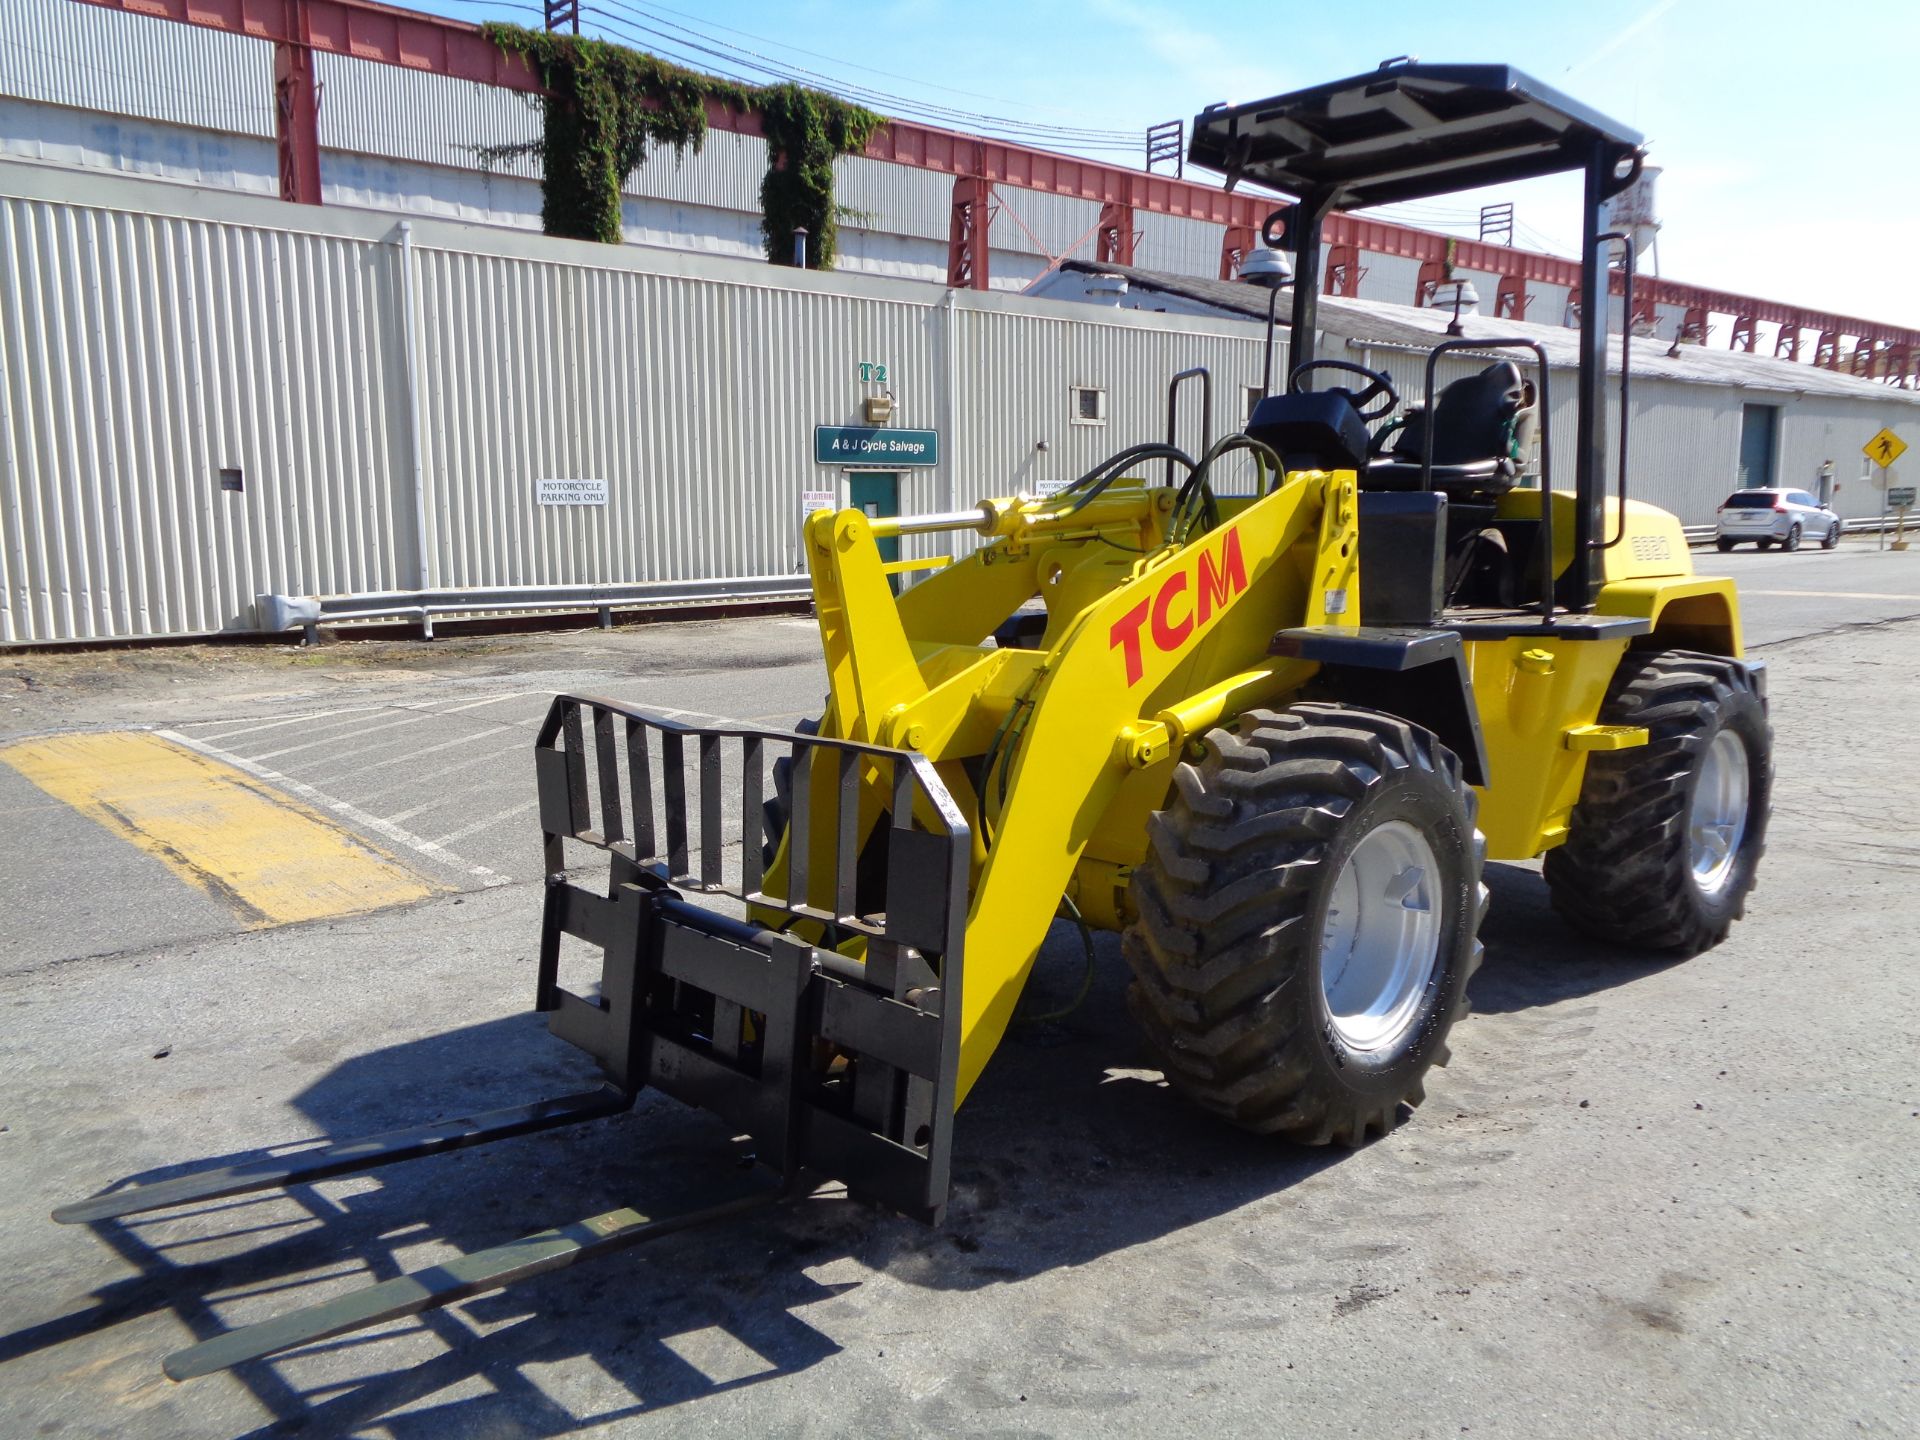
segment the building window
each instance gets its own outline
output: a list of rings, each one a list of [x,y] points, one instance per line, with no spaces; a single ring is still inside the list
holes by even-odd
[[[1244,404],[1242,424],[1243,429],[1250,424],[1254,410],[1265,396],[1264,387],[1248,386],[1244,390]]]
[[[1106,393],[1104,389],[1086,386],[1073,386],[1070,392],[1070,416],[1072,424],[1087,425],[1105,425],[1107,416],[1106,407]]]

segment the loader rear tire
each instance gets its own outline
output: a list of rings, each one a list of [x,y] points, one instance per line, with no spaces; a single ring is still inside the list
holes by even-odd
[[[1137,916],[1122,946],[1134,974],[1128,1003],[1172,1088],[1241,1127],[1306,1143],[1356,1145],[1393,1127],[1402,1106],[1420,1103],[1427,1069],[1448,1059],[1447,1034],[1467,1009],[1466,984],[1482,958],[1477,932],[1485,907],[1484,842],[1473,824],[1477,805],[1456,757],[1429,732],[1384,713],[1306,702],[1280,712],[1255,711],[1207,736],[1203,760],[1178,766],[1170,805],[1150,818],[1148,856],[1134,871],[1130,890]]]
[[[1646,746],[1592,754],[1564,844],[1546,854],[1543,869],[1553,905],[1569,923],[1599,940],[1692,956],[1720,942],[1743,912],[1764,847],[1772,779],[1771,732],[1764,705],[1745,666],[1724,657],[1670,650],[1629,653],[1616,673],[1600,712],[1601,723],[1647,727],[1651,740]]]

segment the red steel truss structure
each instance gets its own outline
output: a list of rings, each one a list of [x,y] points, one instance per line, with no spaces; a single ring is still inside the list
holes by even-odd
[[[323,52],[538,94],[541,80],[522,58],[505,54],[473,24],[363,0],[76,0],[99,7],[242,35],[273,43],[282,199],[298,203],[321,203],[314,53]],[[1162,214],[1223,226],[1220,278],[1231,279],[1278,201],[1256,194],[1235,194],[1195,182],[895,119],[880,127],[865,151],[866,157],[953,176],[948,283],[983,290],[990,284],[987,238],[995,186],[1029,190],[1095,202],[1102,207],[1097,242],[1102,260],[1130,263],[1138,213]],[[1710,312],[1732,316],[1731,347],[1752,352],[1760,321],[1776,325],[1775,355],[1800,361],[1803,331],[1818,336],[1806,358],[1816,364],[1910,387],[1920,382],[1920,331],[1656,278],[1637,280],[1637,308],[1647,318],[1656,304],[1683,308],[1680,341],[1705,344]],[[1355,216],[1335,214],[1325,224],[1325,244],[1348,261],[1326,267],[1329,292],[1354,293],[1364,253],[1411,258],[1421,263],[1420,291],[1436,276],[1464,270],[1499,276],[1495,313],[1524,319],[1533,283],[1578,290],[1579,262]],[[758,115],[709,103],[712,128],[755,137],[763,133]]]

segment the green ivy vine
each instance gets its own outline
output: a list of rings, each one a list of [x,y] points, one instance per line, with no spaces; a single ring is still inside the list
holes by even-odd
[[[792,264],[796,230],[808,230],[806,261],[811,268],[831,268],[837,248],[838,221],[850,213],[835,205],[833,163],[838,156],[863,150],[884,118],[835,97],[793,85],[753,88],[672,65],[654,56],[600,40],[491,22],[482,28],[503,52],[524,57],[541,76],[543,130],[538,141],[480,147],[487,161],[534,154],[542,162],[543,230],[550,235],[612,243],[621,242],[621,186],[655,148],[670,148],[678,158],[701,149],[707,136],[707,102],[760,115],[769,150],[769,166],[761,187],[762,229],[766,257],[775,264]]]
[[[790,84],[757,91],[754,99],[769,146],[770,164],[761,186],[762,229],[768,260],[791,265],[796,231],[804,226],[808,233],[806,257],[810,268],[831,269],[837,252],[838,221],[844,213],[834,202],[834,159],[863,150],[884,118],[831,96]]]

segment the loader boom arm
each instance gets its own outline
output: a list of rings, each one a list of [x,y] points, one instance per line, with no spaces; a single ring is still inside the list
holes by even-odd
[[[1359,611],[1355,483],[1352,472],[1306,472],[1250,502],[1186,544],[1120,547],[1111,531],[1151,539],[1171,493],[1135,487],[1079,526],[1053,524],[1044,508],[1015,511],[1016,502],[988,502],[1004,520],[994,541],[894,602],[882,570],[873,522],[858,511],[818,512],[807,523],[808,549],[830,681],[833,733],[926,754],[961,804],[978,815],[956,1100],[964,1099],[1004,1034],[1041,944],[1111,806],[1130,782],[1163,796],[1181,752],[1224,712],[1299,686],[1313,665],[1270,657],[1271,637],[1284,623],[1356,626]],[[1049,603],[1048,630],[1039,650],[1003,650],[975,643],[1006,615],[964,609],[985,571],[998,605],[1039,595]],[[978,792],[963,762],[983,762]]]

